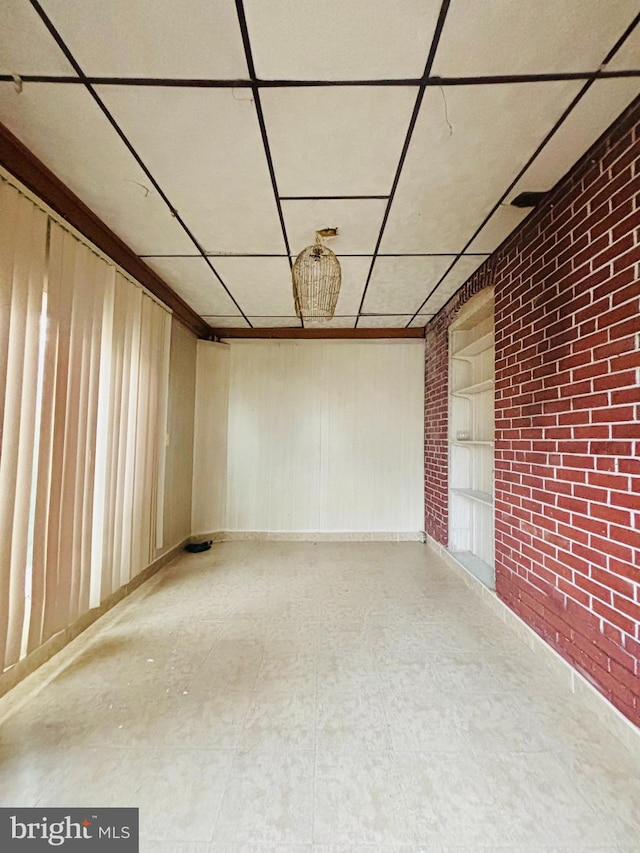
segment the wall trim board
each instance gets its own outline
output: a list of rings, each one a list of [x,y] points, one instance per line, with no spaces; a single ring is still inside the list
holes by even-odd
[[[82,615],[70,625],[56,634],[8,670],[0,675],[0,700],[4,704],[4,698],[10,691],[19,690],[15,697],[18,702],[26,701],[32,690],[27,679],[83,633],[94,626],[98,628],[96,624],[118,604],[150,579],[160,570],[179,555],[187,543],[192,539],[188,537],[158,557],[141,572],[117,590],[97,607],[93,608]],[[59,666],[55,666],[47,683],[65,666],[69,665],[69,658],[66,656]],[[0,723],[5,715],[5,708],[0,705]],[[15,709],[11,700],[12,707],[6,713],[13,713]],[[72,653],[71,660],[76,655]]]
[[[200,338],[209,338],[212,334],[211,327],[197,314],[154,272],[142,261],[124,241],[120,238],[51,171],[0,122],[0,164],[52,209],[172,310],[175,317]]]
[[[546,665],[561,677],[565,688],[574,695],[576,704],[582,704],[584,708],[595,714],[606,729],[630,750],[635,751],[640,763],[640,728],[619,711],[595,686],[580,673],[522,619],[493,591],[488,588],[459,563],[452,554],[431,536],[426,533],[426,543],[471,590],[482,599],[484,605],[494,612],[517,637],[524,644],[534,653],[540,657]]]
[[[199,534],[191,538],[194,542],[209,541],[219,542],[224,541],[291,541],[320,542],[368,542],[423,541],[423,535],[421,531],[364,531],[360,532],[342,531],[329,532],[325,531],[246,531],[218,531],[205,534]]]

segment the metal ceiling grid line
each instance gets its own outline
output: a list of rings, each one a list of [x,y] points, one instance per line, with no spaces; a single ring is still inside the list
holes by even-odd
[[[52,22],[37,0],[28,0],[76,72],[91,96],[111,125],[121,140],[149,180],[176,220],[192,242],[215,276],[246,322],[251,326],[250,321],[205,254],[204,250],[164,192],[154,177],[95,90],[92,84],[86,81],[84,72]]]
[[[584,84],[531,156],[512,181],[499,199],[467,242],[460,253],[441,277],[423,301],[407,325],[407,329],[410,324],[422,310],[427,302],[434,294],[455,265],[501,205],[503,205],[506,198],[565,121],[574,109],[598,78],[598,72],[594,72],[590,79]],[[602,64],[609,62],[623,45],[640,22],[640,14],[639,12],[622,35],[608,53]]]
[[[595,74],[597,79],[631,78],[640,76],[640,68],[614,70],[600,69],[596,71],[535,73],[507,75],[478,75],[458,77],[431,76],[418,78],[392,79],[387,78],[359,80],[260,80],[232,79],[107,77],[90,75],[81,76],[32,74],[18,75],[23,82],[48,83],[67,85],[83,85],[161,87],[183,88],[250,89],[338,87],[409,87],[414,86],[439,87],[474,86],[580,80],[588,80]],[[14,77],[10,74],[0,74],[0,82],[14,82]],[[628,29],[633,30],[635,23]]]
[[[395,199],[396,192],[399,188],[399,174],[402,169],[405,173],[408,166],[403,157],[409,156],[412,150],[412,140],[420,126],[416,119],[405,137],[405,147],[401,152],[392,193],[387,196],[283,196],[280,201],[307,201],[365,199],[374,199],[387,202],[385,215],[373,254],[369,251],[362,253],[337,253],[338,257],[368,259],[370,264],[360,303],[358,316],[367,316],[363,309],[367,294],[369,284],[373,282],[371,289],[375,289],[380,264],[376,265],[377,258],[440,257],[451,260],[448,268],[437,282],[419,308],[411,317],[408,326],[423,312],[425,304],[437,291],[441,291],[452,271],[460,268],[465,257],[482,259],[491,256],[490,252],[470,252],[466,251],[495,215],[513,188],[538,157],[546,163],[550,150],[555,150],[555,142],[566,137],[567,126],[559,133],[559,129],[565,122],[569,125],[573,123],[578,115],[585,112],[585,107],[600,96],[592,91],[584,104],[578,105],[596,81],[614,78],[640,78],[640,69],[611,71],[606,70],[606,64],[612,60],[636,28],[640,19],[640,14],[635,17],[611,49],[598,69],[590,72],[575,72],[536,74],[494,75],[489,76],[447,77],[428,76],[426,67],[422,77],[402,80],[330,80],[261,80],[256,76],[249,40],[248,27],[245,20],[246,34],[245,53],[248,46],[250,54],[246,61],[252,76],[251,80],[242,79],[230,80],[202,79],[129,78],[115,77],[88,77],[84,73],[59,34],[47,22],[47,13],[43,12],[39,4],[45,0],[31,0],[31,5],[40,16],[52,36],[79,76],[27,75],[19,77],[25,82],[36,82],[70,84],[80,84],[88,90],[96,104],[116,131],[128,151],[151,183],[182,229],[197,250],[198,254],[139,255],[140,258],[203,258],[205,262],[247,323],[252,326],[249,316],[256,318],[261,315],[244,312],[214,267],[217,257],[271,258],[287,258],[290,265],[293,259],[288,246],[288,254],[272,253],[242,253],[206,252],[174,208],[138,155],[101,98],[102,94],[94,91],[91,87],[98,84],[147,87],[162,86],[225,89],[231,88],[250,89],[254,95],[255,102],[262,133],[264,129],[263,142],[269,166],[274,168],[270,174],[276,197],[276,203],[281,214],[275,183],[275,167],[270,160],[271,155],[264,116],[262,116],[262,106],[259,100],[258,90],[263,88],[296,87],[306,87],[375,86],[388,87],[412,85],[420,90],[417,96],[422,100],[416,111],[417,117],[427,95],[426,87],[461,87],[479,85],[496,85],[518,83],[530,83],[552,81],[586,81],[580,90],[544,139],[499,200],[495,203],[496,195],[486,201],[494,206],[462,249],[456,252],[430,253],[386,253],[378,251],[386,230],[389,226],[391,206]],[[358,265],[359,271],[359,287],[363,287],[362,278],[368,266],[363,259]],[[15,82],[13,75],[0,75],[0,81]],[[627,50],[626,66],[637,64]],[[283,214],[281,215],[281,226],[285,240],[288,243]],[[599,84],[595,90],[606,94],[606,84]],[[438,30],[436,26],[429,53],[433,50]],[[244,6],[241,0],[236,0],[236,9],[241,8],[244,17]],[[447,9],[452,4],[448,2],[440,7],[440,17],[446,4]],[[439,57],[444,48],[443,44],[437,47]],[[447,18],[447,26],[451,25],[451,14]],[[550,141],[557,134],[558,139],[550,145]],[[403,314],[385,315],[380,316],[395,316],[399,318]],[[398,197],[398,204],[392,209],[396,212],[400,201]],[[532,88],[532,97],[535,97],[535,87]],[[354,316],[355,315],[336,315],[337,317]],[[554,177],[560,170],[556,169],[553,173]],[[553,179],[549,178],[547,183],[553,183]],[[616,64],[623,65],[619,59]],[[469,67],[472,73],[476,69]],[[254,33],[254,41],[258,37]],[[375,225],[371,230],[375,233]],[[357,300],[357,285],[355,296]],[[275,136],[271,141],[275,143]],[[572,118],[567,122],[572,113]],[[544,157],[540,156],[545,151]],[[291,210],[296,210],[294,205]],[[369,248],[368,243],[364,248]]]
[[[489,257],[491,252],[470,252],[459,255],[453,251],[446,253],[378,253],[377,257],[405,258],[418,257],[450,257],[454,258],[463,257]],[[269,253],[227,253],[223,254],[209,253],[207,257],[220,258],[286,258],[287,254]],[[200,258],[201,254],[192,254],[179,253],[175,254],[138,254],[139,259],[158,258]],[[372,257],[371,253],[361,253],[335,252],[337,257],[368,258]]]
[[[250,79],[253,98],[263,143],[264,151],[270,176],[284,243],[290,269],[292,269],[291,253],[277,181],[264,118],[250,40],[243,2],[243,0],[235,0],[236,10]],[[304,329],[304,319],[300,316],[300,324]]]
[[[280,201],[314,201],[337,200],[386,200],[390,197],[387,195],[332,195],[328,196],[280,196]]]
[[[396,257],[400,258],[411,257],[448,257],[459,256],[454,252],[444,252],[436,253],[430,252],[394,253],[389,253],[379,252],[377,257]],[[470,252],[465,254],[466,257],[487,257],[492,253],[488,252]]]
[[[502,75],[471,76],[465,77],[429,77],[425,82],[426,87],[441,87],[477,86],[555,82],[567,82],[575,80],[589,80],[595,75],[597,79],[627,78],[640,76],[640,69],[627,69],[623,70],[603,70],[579,72],[568,72]]]
[[[284,319],[293,318],[294,315],[270,314],[252,314],[251,316],[255,319]],[[383,314],[371,314],[361,315],[364,317],[389,317],[393,316],[398,317],[411,315],[409,313],[391,314],[385,313]],[[335,314],[333,319],[356,319],[357,315],[355,314]],[[213,314],[202,314],[203,318],[211,317],[222,318],[235,318],[235,315]]]
[[[288,256],[283,253],[243,253],[239,252],[219,253],[205,252],[205,257],[216,259],[217,258],[285,258]],[[168,253],[170,254],[142,254],[137,257],[142,259],[151,258],[198,258],[202,256],[199,254],[175,253],[177,254]]]
[[[423,75],[414,106],[389,197],[387,203],[362,294],[355,326],[357,328],[376,260],[378,251],[382,240],[404,164],[425,93],[425,81],[428,77],[433,64],[451,0],[442,0],[437,22],[427,58]]]

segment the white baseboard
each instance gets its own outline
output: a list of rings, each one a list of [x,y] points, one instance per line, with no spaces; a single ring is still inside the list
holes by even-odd
[[[495,591],[489,589],[461,565],[443,546],[426,533],[426,543],[484,602],[516,635],[526,645],[560,675],[569,691],[592,712],[597,716],[605,728],[622,742],[628,749],[636,752],[640,763],[640,728],[623,715],[603,694],[571,665],[499,598]]]
[[[421,531],[376,531],[372,532],[332,531],[232,531],[217,531],[192,537],[194,541],[296,541],[323,542],[372,542],[423,541],[423,535]]]

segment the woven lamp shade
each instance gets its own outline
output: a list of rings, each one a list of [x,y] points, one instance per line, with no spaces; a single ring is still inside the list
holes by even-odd
[[[339,262],[335,254],[323,244],[318,236],[315,244],[306,248],[297,256],[292,269],[293,292],[296,314],[305,320],[329,320],[333,318],[341,284],[341,270]]]

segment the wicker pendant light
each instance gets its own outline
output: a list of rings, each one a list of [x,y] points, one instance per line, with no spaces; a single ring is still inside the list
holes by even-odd
[[[321,232],[316,235],[315,244],[306,248],[297,256],[292,269],[293,292],[296,314],[304,320],[329,320],[333,318],[341,284],[341,268],[335,253],[322,244]],[[338,229],[330,229],[336,233]]]

